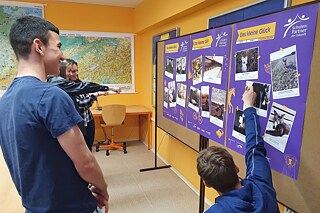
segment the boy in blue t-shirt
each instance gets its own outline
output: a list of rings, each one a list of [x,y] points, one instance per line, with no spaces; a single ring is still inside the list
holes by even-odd
[[[244,111],[245,119],[246,141],[246,152],[245,157],[246,167],[246,177],[240,182],[237,174],[240,170],[234,163],[232,155],[228,151],[221,147],[213,146],[201,151],[197,160],[197,169],[206,186],[214,188],[220,196],[216,198],[216,202],[205,212],[208,213],[279,213],[279,210],[276,198],[276,193],[273,186],[270,166],[266,158],[266,150],[264,147],[264,142],[260,134],[260,128],[259,121],[254,104],[256,96],[252,87],[248,87],[244,93],[242,99],[247,108]]]
[[[106,208],[104,212],[108,212],[108,197],[107,186],[100,168],[87,146],[77,124],[83,120],[76,110],[71,99],[64,91],[53,85],[46,83],[47,75],[58,75],[60,62],[64,58],[59,37],[59,30],[51,23],[39,17],[28,16],[17,19],[10,29],[10,42],[18,60],[18,74],[8,89],[0,100],[0,145],[7,165],[16,188],[22,199],[22,203],[27,212],[77,212],[90,213],[94,212],[97,206]]]

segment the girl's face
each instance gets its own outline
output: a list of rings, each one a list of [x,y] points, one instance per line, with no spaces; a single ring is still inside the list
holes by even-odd
[[[78,79],[78,68],[76,64],[74,64],[71,66],[70,73],[70,78],[69,76],[70,79],[68,80],[75,81]]]
[[[70,64],[68,64],[66,68],[66,78],[67,80],[71,80],[72,70],[72,65]]]

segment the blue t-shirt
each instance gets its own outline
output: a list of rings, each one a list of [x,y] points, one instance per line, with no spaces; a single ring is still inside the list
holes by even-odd
[[[15,185],[19,194],[22,198],[22,203],[28,212],[75,212],[92,213],[97,206],[97,202],[88,189],[87,184],[79,175],[76,170],[72,161],[64,151],[56,138],[61,135],[83,120],[75,108],[73,102],[65,92],[56,86],[43,82],[34,77],[27,76],[23,77],[15,78],[6,92],[0,100],[0,143],[4,157]]]

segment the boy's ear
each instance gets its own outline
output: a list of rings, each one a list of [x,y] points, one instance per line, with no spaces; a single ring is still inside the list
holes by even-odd
[[[236,165],[235,164],[235,169],[238,174],[240,170],[238,166]]]

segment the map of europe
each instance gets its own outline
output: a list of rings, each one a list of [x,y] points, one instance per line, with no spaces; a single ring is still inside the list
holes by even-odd
[[[10,45],[9,38],[9,33],[12,23],[18,18],[27,15],[31,15],[41,17],[43,16],[43,8],[38,6],[31,7],[6,5],[0,5],[0,90],[6,90],[16,75],[17,69],[17,62],[13,51]]]
[[[130,35],[126,36],[117,36],[120,34],[115,34],[109,33],[107,37],[104,33],[89,33],[91,32],[81,33],[76,32],[70,33],[66,33],[62,32],[60,38],[62,44],[62,48],[65,58],[71,58],[78,62],[79,78],[83,81],[88,81],[108,85],[114,87],[121,87],[123,92],[130,92],[134,91],[132,65],[132,60],[133,36]]]

